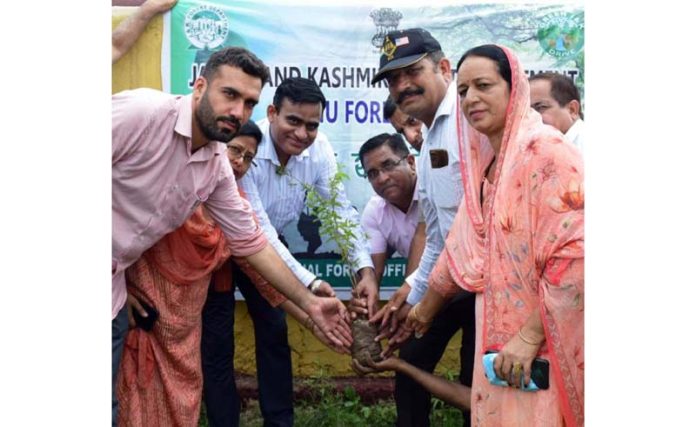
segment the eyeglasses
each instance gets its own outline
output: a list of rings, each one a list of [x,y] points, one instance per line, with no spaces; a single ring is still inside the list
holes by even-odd
[[[249,164],[256,166],[256,163],[252,160],[254,159],[254,155],[247,151],[242,151],[238,146],[232,145],[228,145],[227,148],[231,154],[234,159],[239,159],[237,158],[243,157],[244,163]]]
[[[367,173],[367,180],[371,181],[375,180],[379,175],[381,171],[386,173],[395,170],[397,166],[403,162],[408,156],[404,156],[397,161],[389,160],[384,161],[379,168],[370,169]]]

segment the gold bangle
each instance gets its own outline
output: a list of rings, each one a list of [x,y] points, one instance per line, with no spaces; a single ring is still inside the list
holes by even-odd
[[[413,316],[415,319],[417,321],[421,323],[426,324],[433,322],[431,321],[423,321],[420,317],[417,311],[420,306],[420,301],[413,306]]]
[[[536,343],[526,338],[522,332],[522,328],[520,328],[518,332],[519,337],[526,343],[530,345],[537,346],[541,344],[544,340],[542,337],[542,340]]]

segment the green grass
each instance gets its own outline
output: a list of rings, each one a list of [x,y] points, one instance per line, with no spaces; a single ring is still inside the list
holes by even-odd
[[[371,405],[366,405],[361,402],[359,396],[353,388],[349,387],[345,388],[343,392],[337,392],[327,378],[320,377],[312,380],[310,396],[304,400],[295,401],[295,425],[303,427],[393,427],[396,417],[396,409],[393,400],[383,400]],[[453,427],[462,425],[462,414],[460,410],[449,405],[438,399],[433,398],[433,407],[430,418],[433,426]],[[263,427],[263,421],[257,401],[250,401],[248,405],[244,408],[240,417],[240,426],[245,427]],[[201,418],[199,422],[199,427],[208,427],[204,408],[202,408]]]

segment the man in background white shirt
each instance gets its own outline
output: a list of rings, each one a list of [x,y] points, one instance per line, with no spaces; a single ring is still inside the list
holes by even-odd
[[[385,119],[387,119],[398,133],[404,136],[407,141],[416,151],[420,152],[423,141],[422,129],[423,123],[419,120],[401,111],[391,97],[392,96],[388,96],[383,105],[383,114]]]
[[[566,138],[582,152],[583,148],[582,132],[584,127],[582,108],[578,89],[570,78],[562,74],[550,72],[535,74],[529,78],[530,88],[531,107],[541,114],[543,122],[556,128],[565,134]]]

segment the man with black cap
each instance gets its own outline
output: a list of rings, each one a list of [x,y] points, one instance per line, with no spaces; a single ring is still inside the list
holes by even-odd
[[[457,116],[459,112],[459,101],[449,59],[445,57],[440,45],[427,30],[419,28],[389,32],[384,39],[379,71],[372,80],[373,84],[383,79],[387,80],[391,97],[402,111],[424,123],[424,139],[417,165],[419,198],[426,225],[426,244],[412,287],[406,283],[371,320],[386,325],[380,336],[391,338],[384,354],[389,354],[413,333],[404,321],[411,308],[421,300],[427,288],[428,278],[439,255],[463,195],[457,132]],[[454,297],[433,320],[432,326],[425,334],[406,341],[400,350],[400,357],[421,369],[432,372],[452,336],[461,328],[462,334],[460,383],[471,386],[473,370],[475,335],[474,300],[473,294],[463,291],[460,295]],[[398,426],[429,426],[430,395],[410,378],[397,374],[395,389]],[[464,425],[470,425],[470,415],[467,410],[464,414]],[[467,126],[466,120],[461,120],[459,126]]]

